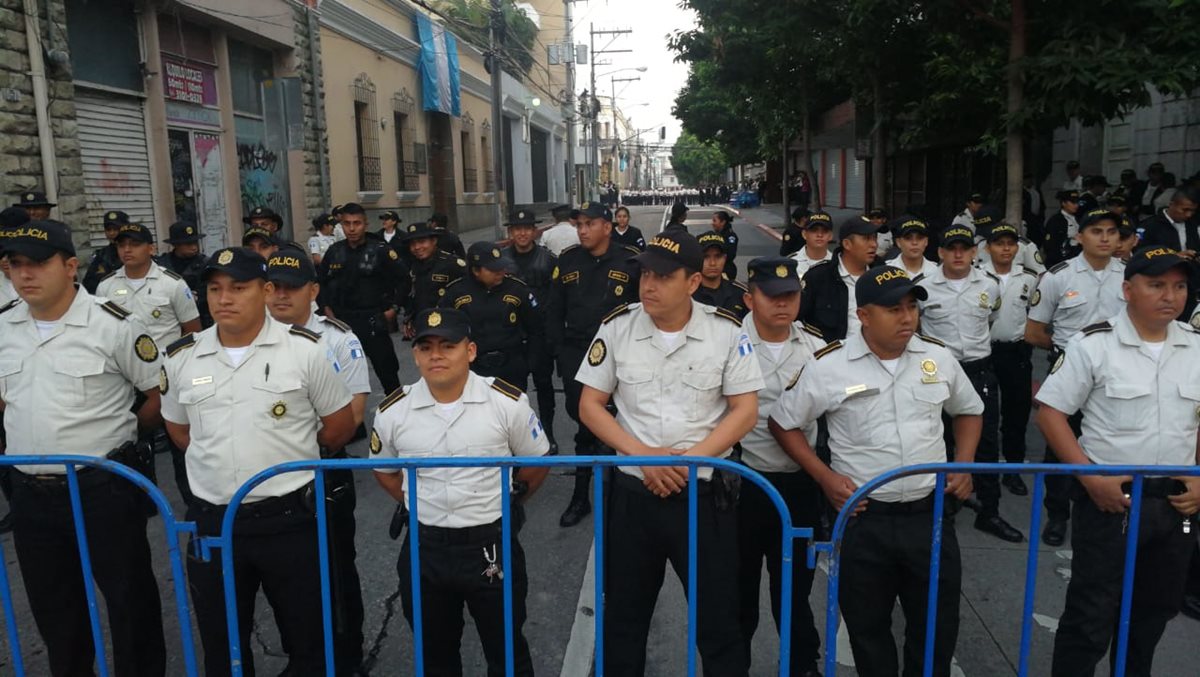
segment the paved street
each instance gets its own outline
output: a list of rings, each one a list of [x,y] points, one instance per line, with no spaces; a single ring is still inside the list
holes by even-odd
[[[556,472],[528,507],[529,522],[520,536],[528,556],[530,581],[528,635],[538,675],[587,675],[590,667],[590,584],[585,577],[593,527],[589,520],[570,530],[560,529],[556,522],[570,495],[573,478]],[[1010,545],[974,531],[969,512],[957,521],[964,571],[957,673],[971,677],[1016,674],[1026,550],[1023,545]],[[394,505],[366,472],[358,476],[358,560],[367,612],[366,633],[370,675],[412,675],[411,632],[399,612],[395,563],[400,545],[387,539],[386,530]],[[1040,548],[1032,675],[1048,674],[1049,656],[1069,574],[1071,550]],[[648,674],[669,677],[685,674],[686,613],[680,584],[669,574],[661,596],[650,641]],[[1182,617],[1172,622],[1159,649],[1155,674],[1169,677],[1195,674],[1195,650],[1200,624]],[[9,536],[3,536],[4,557],[13,583],[26,664],[30,674],[46,674],[45,659],[33,628]],[[777,252],[777,241],[754,226],[760,222],[781,224],[776,210],[749,210],[733,222],[741,238],[738,263],[741,270],[750,258]],[[254,649],[261,674],[277,674],[283,667],[278,636],[265,601],[260,600]],[[754,649],[754,675],[773,675],[776,646],[764,585],[762,618]],[[168,646],[179,647],[160,521],[154,520],[150,529],[167,612]],[[486,666],[469,622],[464,641],[464,675],[484,675]],[[1005,494],[1001,507],[1005,517],[1018,527],[1028,528],[1031,501]],[[633,208],[633,220],[648,237],[660,228],[662,207]],[[565,450],[574,431],[562,408],[561,402],[554,429]],[[406,344],[397,341],[404,383],[418,378]],[[700,233],[711,217],[712,208],[693,209],[687,224],[693,233]],[[180,506],[172,481],[169,460],[161,455],[157,461],[167,494]],[[818,573],[812,600],[818,618],[823,618],[825,577]],[[839,640],[840,674],[854,675],[849,649],[844,637]],[[1043,442],[1031,426],[1027,437],[1033,458],[1040,458]],[[183,674],[178,651],[173,649],[168,674]],[[355,455],[366,455],[365,441],[351,447]],[[468,243],[491,233],[468,233]],[[586,610],[577,614],[582,588]],[[12,674],[8,657],[0,672]],[[1035,367],[1044,374],[1044,355]],[[368,404],[373,407],[381,397],[377,393]]]

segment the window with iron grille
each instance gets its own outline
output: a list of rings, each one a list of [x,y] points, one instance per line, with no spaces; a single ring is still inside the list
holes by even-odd
[[[376,101],[375,86],[364,72],[356,78],[352,86],[354,105],[354,116],[359,186],[359,191],[382,191],[381,168],[378,137],[378,122],[376,112]]]
[[[493,192],[494,188],[494,176],[492,168],[491,151],[491,129],[489,121],[485,120],[481,125],[480,142],[480,161],[479,165],[482,173],[483,184],[480,188],[481,192]]]
[[[474,147],[472,139],[472,134],[474,127],[474,121],[470,113],[465,113],[461,119],[460,145],[462,154],[463,179],[464,193],[478,192]]]
[[[392,98],[393,116],[393,125],[397,163],[398,190],[410,192],[419,191],[419,175],[414,146],[415,130],[412,126],[414,117],[415,101],[406,88],[402,88]]]

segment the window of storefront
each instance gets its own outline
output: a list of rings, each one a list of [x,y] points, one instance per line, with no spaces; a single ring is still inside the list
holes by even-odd
[[[143,60],[136,17],[133,4],[116,0],[66,0],[66,23],[72,73],[74,80],[135,92],[144,92]]]

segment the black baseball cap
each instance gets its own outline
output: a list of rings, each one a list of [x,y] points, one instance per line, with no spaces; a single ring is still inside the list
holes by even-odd
[[[682,202],[674,202],[671,207],[670,212],[671,218],[675,218],[679,216],[685,215],[690,211],[688,206]]]
[[[37,207],[54,207],[57,203],[50,202],[44,193],[35,191],[31,191],[21,194],[20,200],[11,206],[24,208]]]
[[[1116,192],[1108,196],[1106,200],[1106,204],[1110,205],[1125,206],[1127,203],[1127,198],[1125,194],[1120,192]]]
[[[1066,163],[1066,169],[1074,169],[1079,167],[1080,163],[1076,160],[1071,160]]]
[[[700,234],[696,239],[700,246],[702,251],[706,251],[709,247],[718,247],[724,254],[727,250],[727,243],[723,235],[715,231],[710,231]]]
[[[173,245],[195,243],[200,241],[201,237],[195,224],[185,221],[172,223],[168,232],[169,237],[163,241]]]
[[[388,210],[383,212],[379,215],[380,220],[392,220],[400,222],[401,220],[397,212],[392,210]]]
[[[968,229],[961,226],[955,226],[943,231],[940,240],[939,247],[949,247],[954,244],[964,244],[971,246],[975,246],[975,235]]]
[[[1001,222],[992,226],[986,237],[988,243],[997,242],[1001,237],[1010,237],[1019,242],[1020,236],[1016,227],[1007,223]]]
[[[977,235],[986,238],[992,227],[1001,222],[1003,217],[1001,210],[997,207],[993,206],[988,206],[980,209],[976,214],[973,220],[973,224]]]
[[[270,231],[261,227],[256,226],[245,229],[242,239],[242,245],[247,244],[250,240],[256,237],[262,238],[269,244],[276,244],[274,236]]]
[[[808,215],[808,221],[806,222],[805,229],[820,228],[826,228],[832,230],[832,217],[827,213],[823,211],[816,211]]]
[[[1135,251],[1125,266],[1124,279],[1128,280],[1136,275],[1141,274],[1153,277],[1158,276],[1177,266],[1187,268],[1189,262],[1179,255],[1178,251],[1164,247],[1145,247]]]
[[[36,261],[44,261],[56,253],[61,252],[73,257],[76,253],[69,226],[61,222],[52,220],[31,221],[21,226],[0,231],[0,237],[4,237],[3,250],[6,256],[17,254],[26,256]]]
[[[413,343],[428,337],[439,337],[455,343],[471,336],[470,324],[467,315],[460,310],[439,308],[425,310],[418,314],[413,323],[414,332]]]
[[[145,225],[137,223],[130,223],[121,225],[114,241],[118,241],[124,238],[132,239],[139,242],[146,243],[153,243],[154,239],[152,233]]]
[[[1089,187],[1094,186],[1112,187],[1105,175],[1093,175],[1086,178],[1084,184]]]
[[[923,301],[928,298],[928,292],[922,287],[914,284],[908,273],[902,269],[890,266],[882,266],[869,270],[859,278],[855,285],[855,295],[857,306],[876,305],[887,307],[898,305],[903,298],[912,293],[916,299]]]
[[[202,280],[207,280],[215,273],[225,273],[237,281],[246,281],[254,279],[268,280],[267,263],[258,253],[244,247],[227,247],[214,252],[206,262],[202,272]]]
[[[865,216],[870,219],[889,219],[889,214],[885,209],[881,208],[874,208],[866,212]]]
[[[481,267],[494,272],[499,272],[507,269],[507,263],[503,258],[500,249],[495,243],[484,241],[471,244],[467,251],[467,258],[469,265]]]
[[[838,231],[838,241],[843,240],[853,235],[876,235],[886,231],[886,226],[878,226],[872,223],[864,216],[856,216],[845,220],[840,225]],[[811,228],[814,219],[810,218],[809,224]]]
[[[692,271],[700,271],[703,261],[703,251],[695,237],[681,230],[672,230],[658,234],[649,240],[643,253],[632,258],[641,265],[659,275],[669,275],[682,267]]]
[[[447,214],[435,212],[426,220],[436,229],[444,230],[448,228],[448,218]]]
[[[420,221],[408,225],[403,237],[404,242],[422,238],[437,238],[439,231],[435,228],[427,221]]]
[[[23,225],[27,223],[31,220],[26,210],[18,207],[7,207],[0,211],[0,228],[15,228]]]
[[[300,287],[308,283],[317,282],[317,274],[311,259],[307,254],[288,247],[272,255],[267,262],[267,280],[289,287]]]
[[[552,217],[557,218],[569,216],[573,210],[571,204],[556,204],[550,208],[550,210]]]
[[[597,202],[585,202],[580,205],[581,215],[591,218],[599,218],[611,222],[613,217],[611,210],[601,203]]]
[[[243,223],[247,224],[251,223],[252,219],[259,218],[266,218],[272,220],[278,225],[282,226],[282,217],[273,210],[268,207],[264,207],[260,206],[253,209],[242,219]]]
[[[911,215],[902,215],[889,224],[889,229],[895,234],[897,238],[901,238],[911,233],[916,233],[928,237],[930,229],[928,223],[918,217]]]
[[[535,218],[535,214],[532,210],[526,209],[521,209],[512,213],[505,225],[509,227],[518,226],[536,226],[540,221]]]
[[[795,221],[808,217],[810,213],[808,209],[804,207],[796,207],[791,213],[790,218]]]
[[[976,192],[969,195],[967,199],[967,202],[982,204],[986,201],[983,194],[978,192]]]
[[[336,226],[339,222],[335,217],[330,214],[323,213],[312,220],[313,228],[318,231],[323,227],[327,226]]]
[[[1060,201],[1078,202],[1080,198],[1080,193],[1076,190],[1063,190],[1056,193],[1056,198]]]
[[[758,288],[765,294],[773,297],[802,290],[801,281],[797,273],[798,263],[794,258],[773,256],[754,258],[748,265],[748,280],[750,284]]]
[[[123,225],[131,223],[130,218],[126,212],[117,210],[113,210],[105,213],[103,220],[103,227],[106,229],[119,227]]]
[[[1104,208],[1096,208],[1087,212],[1079,221],[1079,227],[1081,230],[1099,222],[1107,220],[1114,222],[1119,228],[1123,222],[1120,216]]]

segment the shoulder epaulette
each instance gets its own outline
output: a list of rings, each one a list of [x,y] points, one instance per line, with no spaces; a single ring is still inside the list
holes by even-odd
[[[602,320],[602,324],[607,324],[614,319],[631,311],[629,304],[621,304],[608,313]]]
[[[575,244],[576,245],[571,245],[567,247],[560,251],[559,256],[560,257],[571,251],[578,249],[581,245]]]
[[[1110,322],[1104,321],[1084,327],[1081,331],[1085,336],[1100,332],[1106,332],[1114,330]]]
[[[346,323],[335,318],[325,316],[324,322],[333,326],[345,333],[351,333],[352,331],[351,327]]]
[[[382,400],[378,407],[377,411],[382,412],[403,398],[407,395],[404,386],[400,386]]]
[[[102,282],[114,276],[119,271],[115,270],[111,272],[110,272],[99,279],[97,283]]]
[[[1032,244],[1031,240],[1025,237],[1019,237],[1018,240],[1020,243],[1027,244]]]
[[[512,275],[507,275],[508,279],[516,282],[523,286],[529,286],[526,282],[520,278]]]
[[[15,299],[11,301],[0,307],[0,315],[10,310],[17,305],[20,301],[20,299]]]
[[[1026,268],[1022,268],[1022,273],[1025,274],[1029,275],[1036,278],[1040,276],[1038,273],[1032,270]]]
[[[1002,284],[1002,283],[999,277],[993,273],[985,270],[986,271],[982,271],[984,274],[998,284]]]
[[[631,245],[623,245],[623,248],[627,250],[636,255],[639,255],[643,252],[635,246]]]
[[[168,277],[177,280],[183,280],[182,276],[174,271],[164,267],[160,267],[160,269],[163,274]]]
[[[925,279],[926,276],[924,272],[922,272],[912,279],[912,284],[918,284]]]
[[[449,290],[450,288],[466,279],[468,279],[463,277],[456,278],[445,285],[445,289]]]
[[[947,347],[945,343],[935,338],[921,334],[917,334],[918,338],[926,342],[943,347]]]
[[[814,358],[819,359],[843,347],[844,343],[840,340],[835,340],[835,341],[814,352]]]
[[[492,389],[496,390],[514,401],[518,401],[523,393],[521,389],[514,385],[498,377],[493,380],[491,385]]]
[[[1052,273],[1056,273],[1066,268],[1069,264],[1069,260],[1065,260],[1067,261],[1062,261],[1049,268],[1047,272]]]
[[[786,391],[790,391],[794,389],[797,384],[800,377],[804,369],[803,365],[793,377],[789,382],[784,389]]]
[[[734,280],[731,284],[745,292],[749,291],[747,285],[738,280]]]
[[[821,261],[814,264],[806,271],[805,275],[814,270],[822,267],[836,261],[836,259],[832,258],[827,260]]]
[[[188,333],[167,346],[165,350],[167,356],[172,357],[177,353],[185,348],[193,346],[196,342],[196,338],[194,333]]]
[[[292,325],[289,329],[289,334],[301,336],[310,340],[315,343],[319,343],[320,339],[320,335],[302,326],[296,325]]]
[[[824,339],[823,334],[820,329],[813,325],[806,322],[802,324],[802,329],[806,332],[818,338]]]
[[[743,321],[734,313],[722,307],[716,307],[714,313],[714,314],[732,322],[740,327]]]
[[[101,304],[101,308],[113,316],[120,320],[124,320],[132,313],[111,301],[107,301]]]

